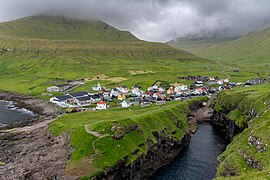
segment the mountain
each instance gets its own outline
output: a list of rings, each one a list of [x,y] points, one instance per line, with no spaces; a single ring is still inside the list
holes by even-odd
[[[51,85],[62,83],[68,80],[81,79],[88,79],[87,83],[74,91],[85,90],[89,90],[95,82],[93,77],[105,77],[100,79],[103,85],[113,86],[122,84],[130,87],[138,83],[145,88],[157,80],[164,80],[175,83],[178,76],[188,74],[195,72],[201,73],[205,66],[213,66],[213,71],[204,73],[222,76],[215,62],[196,57],[185,51],[176,49],[162,43],[153,43],[140,40],[128,32],[121,31],[99,20],[83,20],[71,19],[64,17],[43,16],[39,15],[25,18],[9,22],[0,23],[0,81],[1,85],[0,89],[39,96]]]
[[[201,57],[206,58],[220,62],[237,68],[241,68],[247,71],[253,71],[259,72],[265,74],[269,74],[270,60],[270,50],[269,52],[270,44],[270,28],[266,29],[249,33],[241,37],[228,39],[228,38],[213,39],[187,38],[179,38],[173,41],[170,41],[168,44],[176,48],[180,48],[186,50],[195,54]]]
[[[121,31],[99,20],[84,20],[72,19],[64,17],[49,16],[41,15],[36,16],[32,16],[9,22],[0,24],[0,35],[3,36],[15,38],[23,38],[27,39],[32,38],[42,39],[65,40],[71,40],[106,41],[140,41],[129,32],[125,31]]]

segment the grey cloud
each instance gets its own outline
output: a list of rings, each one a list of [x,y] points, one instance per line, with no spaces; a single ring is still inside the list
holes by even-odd
[[[270,20],[270,0],[1,0],[0,11],[0,21],[5,21],[29,15],[46,12],[50,14],[63,15],[80,18],[96,18],[101,19],[118,28],[130,31],[137,36],[142,39],[153,41],[167,41],[174,38],[184,36],[191,34],[221,34],[225,36],[235,36],[243,34],[269,24]]]

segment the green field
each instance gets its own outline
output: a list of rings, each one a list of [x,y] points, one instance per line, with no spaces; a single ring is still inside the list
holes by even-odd
[[[270,29],[267,29],[259,31],[250,33],[244,36],[238,38],[230,39],[195,39],[180,38],[174,41],[169,42],[168,44],[174,47],[186,50],[200,57],[210,59],[227,66],[229,71],[225,70],[232,77],[246,74],[245,76],[249,77],[251,73],[255,74],[259,77],[267,77],[270,73],[270,50],[269,52],[270,44]],[[233,73],[232,70],[235,69],[239,69],[241,73]]]
[[[189,105],[192,103],[201,102],[207,100],[207,98],[199,98],[185,102],[173,101],[161,107],[161,106],[152,105],[152,106],[143,108],[134,106],[128,109],[117,108],[104,111],[90,112],[86,112],[75,114],[62,116],[52,123],[50,125],[49,129],[53,135],[57,136],[65,132],[71,132],[71,144],[74,149],[71,157],[68,163],[67,169],[67,173],[71,174],[76,173],[82,176],[91,176],[99,172],[101,172],[107,167],[112,166],[117,162],[127,156],[128,156],[127,164],[131,163],[143,153],[146,153],[149,147],[147,141],[151,140],[155,144],[157,141],[152,133],[157,132],[162,136],[177,140],[181,140],[188,129],[187,118],[189,111]],[[140,130],[133,130],[125,135],[124,137],[118,140],[114,139],[113,136],[119,134],[133,126],[138,126]],[[84,125],[89,125],[89,129],[95,132],[97,132],[107,137],[96,137],[90,134],[85,131]],[[182,130],[176,126],[181,123]],[[138,150],[138,153],[134,154],[131,153]],[[119,127],[114,131],[113,127]]]
[[[94,83],[101,81],[102,86],[112,88],[118,85],[125,85],[131,88],[135,84],[140,84],[144,91],[157,80],[164,80],[170,83],[180,82],[189,84],[193,81],[178,80],[178,76],[197,75],[227,77],[234,81],[244,82],[249,79],[261,76],[265,79],[269,74],[269,63],[267,47],[269,47],[267,30],[259,33],[266,33],[261,40],[254,34],[236,40],[224,42],[195,42],[173,45],[189,50],[195,54],[212,60],[204,59],[182,50],[175,49],[166,44],[141,41],[128,32],[118,30],[103,22],[94,20],[90,21],[77,20],[59,17],[35,16],[0,24],[0,90],[20,93],[47,99],[49,96],[44,95],[48,86],[64,83],[68,80],[85,79],[86,83],[73,91],[89,91]],[[157,131],[161,134],[180,141],[188,127],[186,119],[189,103],[207,100],[203,99],[193,100],[184,103],[175,101],[171,102],[164,106],[153,106],[145,108],[133,107],[126,109],[117,108],[104,111],[78,113],[62,116],[50,124],[49,130],[54,136],[58,136],[62,133],[70,133],[71,137],[70,142],[73,149],[72,154],[67,166],[67,173],[83,176],[92,176],[127,156],[128,158],[127,164],[132,162],[140,155],[148,150],[147,139],[156,142],[152,132]],[[269,169],[270,162],[266,159],[269,151],[257,155],[253,148],[246,145],[246,135],[253,127],[260,127],[255,130],[256,136],[262,138],[264,142],[270,142],[267,138],[269,113],[262,113],[269,105],[269,84],[265,85],[225,92],[220,95],[220,104],[216,105],[217,110],[232,108],[228,118],[241,127],[248,123],[244,116],[244,112],[255,106],[256,112],[263,114],[252,122],[250,128],[246,129],[243,134],[239,135],[221,156],[223,161],[219,167],[218,176],[223,172],[225,163],[229,164],[240,175],[247,173],[252,176],[259,174],[263,178],[267,171],[258,172],[246,166],[237,155],[237,149],[241,148],[250,153],[255,153],[255,157],[264,163],[265,167]],[[112,137],[135,125],[140,127],[141,131],[133,130],[117,141]],[[90,130],[106,136],[98,138],[85,132],[84,125],[88,125]],[[176,122],[181,122],[183,130],[177,128]],[[238,74],[231,71],[235,68],[241,70]],[[98,76],[103,78],[98,80],[93,78]],[[115,126],[119,129],[111,130]],[[258,42],[255,48],[254,42]],[[176,130],[176,134],[171,133]],[[138,150],[135,154],[131,153]]]
[[[103,86],[113,87],[117,85],[124,85],[131,87],[135,84],[139,83],[145,89],[157,80],[164,80],[170,83],[174,83],[178,81],[177,77],[185,75],[201,75],[218,76],[224,78],[228,75],[224,71],[225,66],[208,60],[197,57],[185,51],[175,49],[165,44],[141,41],[131,34],[127,32],[120,31],[100,21],[86,21],[62,18],[58,17],[50,17],[36,16],[0,24],[0,89],[10,91],[41,97],[42,92],[44,92],[48,86],[68,80],[73,80],[82,78],[87,79],[103,74],[109,77],[101,82]],[[88,81],[88,83],[76,90],[89,90],[96,81]],[[145,72],[135,74],[131,71],[140,72]],[[210,66],[210,70],[203,69]]]
[[[218,95],[218,102],[214,108],[220,112],[227,113],[227,119],[234,122],[239,128],[244,129],[244,124],[249,126],[240,134],[233,138],[232,143],[227,146],[226,151],[219,156],[220,162],[218,169],[217,176],[229,176],[233,173],[236,177],[231,176],[232,179],[269,179],[270,160],[269,158],[270,154],[269,143],[270,126],[269,122],[270,118],[270,85],[268,84],[243,88],[236,88],[230,91],[224,91]],[[248,144],[248,137],[251,133],[256,139],[260,139],[262,143],[261,147],[265,147],[267,151],[261,152],[256,151],[256,147]],[[259,163],[259,169],[249,166],[244,160],[243,156],[239,155],[239,150],[246,153],[248,157],[252,158]],[[251,121],[247,121],[252,111],[256,112],[256,116]],[[220,180],[224,178],[216,178]]]

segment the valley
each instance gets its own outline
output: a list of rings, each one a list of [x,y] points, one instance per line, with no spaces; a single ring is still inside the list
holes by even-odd
[[[189,144],[191,137],[190,125],[192,119],[197,122],[202,120],[198,114],[211,104],[213,114],[208,114],[207,118],[211,117],[211,123],[221,128],[231,142],[218,159],[219,163],[216,179],[240,179],[248,177],[267,179],[269,174],[268,147],[269,93],[269,77],[268,30],[252,33],[237,39],[215,42],[180,39],[167,44],[143,41],[126,31],[119,30],[99,20],[81,20],[56,16],[38,15],[0,24],[0,92],[5,95],[1,98],[20,102],[30,110],[37,112],[37,117],[24,124],[16,123],[0,130],[0,146],[1,150],[0,165],[0,175],[6,179],[48,178],[75,179],[144,179],[163,166],[171,162]],[[138,97],[143,101],[152,86],[153,93],[164,94],[167,103],[159,104],[154,100],[149,106],[137,105],[121,108],[119,104],[123,99],[112,95],[114,101],[107,103],[115,107],[98,111],[92,110],[101,100],[87,104],[86,111],[69,114],[66,107],[54,105],[48,101],[69,95],[69,105],[74,105],[81,97],[73,95],[79,92],[92,96],[93,88],[100,82],[105,89],[126,89],[139,85],[143,93]],[[174,100],[167,96],[176,93],[174,89],[185,84],[190,93],[181,100]],[[48,89],[76,82],[80,82],[67,91],[48,91]],[[198,85],[205,89],[205,93],[192,95]],[[128,100],[134,100],[129,90],[126,94]],[[164,86],[164,82],[171,86],[173,92],[169,93],[170,87]],[[255,78],[260,79],[260,83],[251,83]],[[97,89],[96,94],[106,92]],[[249,79],[251,84],[244,85]],[[50,111],[44,111],[48,106]],[[153,82],[162,82],[157,85]],[[209,91],[215,88],[215,92]]]

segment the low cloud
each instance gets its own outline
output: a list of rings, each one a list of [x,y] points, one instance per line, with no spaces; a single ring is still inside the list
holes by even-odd
[[[270,4],[269,0],[135,0],[56,0],[2,0],[0,8],[0,21],[6,21],[30,15],[45,13],[49,14],[62,15],[79,18],[94,18],[101,19],[114,26],[123,30],[129,30],[138,37],[145,40],[165,42],[175,38],[193,34],[205,36],[209,35],[236,36],[244,34],[262,27],[266,27],[270,22]]]

